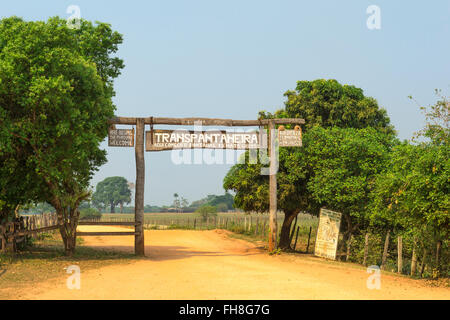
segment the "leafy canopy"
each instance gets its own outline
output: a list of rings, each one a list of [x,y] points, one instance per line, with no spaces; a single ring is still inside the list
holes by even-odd
[[[371,127],[390,136],[395,135],[385,110],[380,108],[374,98],[365,97],[362,90],[353,86],[340,84],[335,80],[318,79],[313,81],[298,81],[295,91],[286,91],[286,97],[285,108],[271,114],[263,111],[259,113],[260,118],[304,118],[306,122],[304,126],[305,137],[310,129],[317,127],[327,128],[332,127],[361,129]],[[306,151],[306,148],[288,148],[282,147],[279,151],[279,170],[277,174],[278,190],[278,207],[286,213],[297,213],[302,210],[314,213],[318,212],[317,198],[313,198],[307,190],[307,184],[311,171],[305,170],[304,164],[300,161],[292,161],[292,155],[296,153],[299,160]],[[236,191],[235,202],[237,207],[247,211],[263,212],[268,210],[268,177],[260,175],[261,163],[255,164],[244,163],[233,166],[224,179],[224,189]]]
[[[113,80],[124,66],[122,60],[113,56],[122,40],[122,36],[105,23],[95,24],[82,20],[79,29],[69,29],[65,20],[57,17],[44,21],[25,21],[16,17],[0,19],[0,168],[0,210],[4,213],[13,206],[32,201],[47,201],[57,210],[61,225],[66,226],[61,229],[64,241],[67,234],[73,234],[76,227],[78,204],[89,196],[88,188],[90,179],[99,166],[106,162],[106,152],[98,147],[107,134],[108,120],[114,116],[115,107],[111,101],[114,95]]]
[[[129,189],[129,185],[127,181],[124,177],[114,176],[116,177],[109,177],[105,179],[97,184],[95,193],[93,195],[93,203],[99,204],[103,207],[110,205],[111,209],[121,203],[127,203],[131,202],[131,190]]]
[[[22,180],[16,185],[19,191],[24,186],[35,184],[40,188],[31,188],[31,193],[25,192],[24,197],[14,196],[7,201],[19,203],[26,200],[45,199],[56,207],[53,202],[60,202],[65,195],[79,193],[86,188],[94,171],[106,161],[105,152],[98,147],[107,134],[107,120],[113,116],[115,108],[111,99],[114,94],[112,82],[119,74],[124,62],[118,58],[109,56],[117,50],[117,45],[122,42],[122,35],[112,31],[109,25],[101,23],[95,25],[83,20],[80,29],[69,29],[66,24],[66,20],[55,17],[46,21],[26,22],[19,18],[13,17],[0,20],[0,144],[0,156],[3,163],[7,164],[7,170],[2,170],[2,194],[11,195],[11,190],[5,189],[15,180]]]

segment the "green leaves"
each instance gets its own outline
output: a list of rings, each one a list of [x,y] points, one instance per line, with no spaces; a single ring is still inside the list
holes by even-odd
[[[363,220],[368,213],[369,198],[373,182],[377,174],[386,169],[390,147],[394,143],[392,136],[384,134],[373,128],[358,129],[350,128],[343,129],[338,127],[327,129],[316,127],[307,132],[304,136],[304,165],[308,172],[307,190],[319,204]]]
[[[375,99],[364,96],[362,89],[349,85],[341,85],[335,80],[318,79],[313,81],[298,81],[295,90],[290,90],[285,93],[285,108],[277,111],[273,114],[263,111],[259,112],[258,118],[305,118],[303,148],[280,148],[279,170],[277,175],[278,189],[278,208],[288,213],[295,213],[301,211],[318,214],[320,206],[328,206],[360,220],[367,220],[369,197],[376,175],[385,168],[390,148],[395,142],[394,138],[395,134],[385,110],[380,109]],[[268,177],[260,175],[261,164],[246,164],[233,165],[224,180],[224,188],[236,191],[235,202],[236,206],[247,211],[257,211],[262,212],[268,210]]]
[[[413,145],[405,142],[393,150],[387,171],[377,178],[373,201],[373,219],[383,218],[392,225],[402,228],[420,230],[426,225],[436,232],[448,233],[450,217],[448,210],[450,206],[449,196],[450,168],[450,149],[448,145],[436,145],[432,143]]]
[[[109,56],[117,51],[118,46],[122,41],[122,36],[112,31],[109,25],[99,23],[95,25],[87,21],[83,21],[79,30],[67,28],[66,20],[55,17],[47,21],[27,22],[15,17],[0,20],[0,128],[0,162],[9,165],[0,169],[0,199],[12,204],[38,200],[52,202],[70,195],[75,195],[88,187],[90,179],[97,168],[106,161],[104,150],[99,149],[100,142],[107,136],[107,120],[114,116],[115,107],[112,103],[113,91],[112,80],[119,75],[123,64],[121,59]],[[11,171],[18,176],[19,186],[11,175]],[[16,188],[9,187],[14,181]]]
[[[129,203],[131,200],[131,191],[129,187],[128,183],[126,179],[122,177],[117,176],[115,177],[109,177],[105,179],[97,184],[95,193],[93,195],[93,202],[99,207],[105,207],[110,205],[111,209],[121,203]]]
[[[390,122],[385,110],[379,108],[376,100],[370,97],[365,97],[362,89],[349,85],[341,85],[335,80],[329,80],[320,79],[312,81],[298,81],[297,86],[295,91],[290,90],[285,93],[287,100],[285,103],[286,116],[290,117],[305,118],[305,129],[308,130],[317,126],[325,127],[358,128],[374,127],[387,133],[393,133],[393,127],[389,124]]]

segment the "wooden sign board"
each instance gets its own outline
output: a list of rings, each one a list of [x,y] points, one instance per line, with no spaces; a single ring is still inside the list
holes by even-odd
[[[108,139],[108,146],[119,147],[134,147],[134,129],[111,129],[109,130]]]
[[[339,235],[340,225],[342,213],[336,212],[322,208],[320,212],[319,224],[316,238],[314,255],[335,260],[336,258],[337,247]]]
[[[154,130],[146,132],[146,151],[160,151],[178,149],[191,149],[195,148],[210,149],[232,149],[237,150],[256,149],[260,148],[260,134],[257,132],[237,132],[215,131],[201,131],[175,130]]]
[[[302,131],[300,130],[282,130],[278,131],[278,135],[279,147],[301,147],[302,145]]]

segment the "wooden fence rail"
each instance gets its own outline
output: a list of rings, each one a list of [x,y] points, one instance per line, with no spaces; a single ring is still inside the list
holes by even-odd
[[[56,213],[45,213],[38,215],[22,216],[4,224],[0,225],[0,252],[5,252],[10,247],[14,253],[17,249],[17,243],[22,242],[29,237],[35,237],[39,233],[55,230],[59,228]]]

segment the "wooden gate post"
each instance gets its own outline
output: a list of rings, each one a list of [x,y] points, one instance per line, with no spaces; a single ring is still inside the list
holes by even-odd
[[[141,256],[145,255],[144,232],[143,228],[144,216],[144,194],[145,172],[144,149],[144,145],[145,123],[143,118],[138,118],[136,122],[136,141],[135,148],[136,170],[135,199],[135,246],[135,254]]]
[[[269,209],[270,217],[269,252],[277,249],[277,188],[276,165],[276,160],[275,139],[274,135],[276,134],[275,129],[275,125],[274,121],[270,121],[268,126],[269,130],[268,134],[269,140],[268,146],[269,150],[270,163],[269,174]]]

